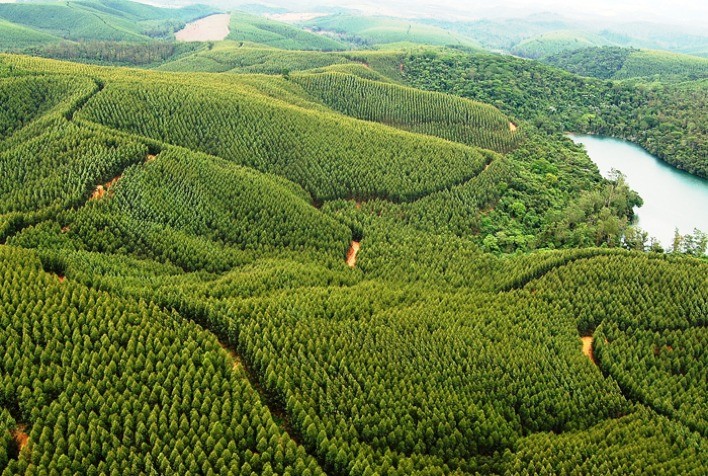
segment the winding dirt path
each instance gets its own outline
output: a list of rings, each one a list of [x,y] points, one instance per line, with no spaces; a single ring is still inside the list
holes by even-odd
[[[17,447],[18,453],[19,453],[28,445],[29,441],[29,436],[26,432],[26,425],[20,425],[14,429],[11,433]]]
[[[352,241],[346,257],[346,262],[349,267],[353,268],[356,266],[356,262],[357,254],[361,247],[360,242],[356,241]]]
[[[108,182],[104,184],[98,185],[89,200],[96,200],[101,198],[108,192],[111,187],[115,185],[122,176],[123,175],[118,175]]]
[[[582,345],[582,353],[590,359],[593,364],[598,365],[595,359],[593,350],[592,346],[593,342],[593,336],[587,336],[581,337]]]

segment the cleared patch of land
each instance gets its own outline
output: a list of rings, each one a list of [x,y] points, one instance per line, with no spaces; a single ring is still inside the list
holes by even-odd
[[[187,24],[184,28],[175,34],[176,40],[184,42],[195,41],[217,41],[224,40],[229,33],[230,14],[215,14]]]
[[[509,121],[509,125],[510,131],[515,132],[517,130],[517,126],[514,123],[510,122]]]
[[[585,336],[581,337],[582,345],[582,350],[583,354],[589,358],[596,366],[597,364],[594,356],[593,347],[592,349],[593,337],[591,336]]]

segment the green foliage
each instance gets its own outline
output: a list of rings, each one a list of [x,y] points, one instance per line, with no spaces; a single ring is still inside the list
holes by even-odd
[[[284,23],[237,11],[232,13],[230,28],[230,32],[227,38],[236,41],[245,41],[288,50],[314,50],[331,51],[344,49],[344,45],[340,42],[324,36],[314,34]]]
[[[592,34],[585,34],[574,31],[551,31],[522,41],[514,46],[511,51],[514,54],[525,57],[537,59],[553,55],[567,51],[572,51],[592,47],[602,46],[608,43],[606,39]]]
[[[329,53],[314,51],[299,51],[295,52],[249,44],[238,43],[227,40],[165,64],[156,69],[167,71],[184,71],[250,73],[281,74],[286,71],[299,71],[323,67],[347,61],[340,53]]]
[[[406,20],[388,17],[357,16],[346,14],[335,14],[314,19],[305,23],[315,31],[335,36],[351,42],[368,45],[390,44],[402,42],[430,45],[455,45],[474,49],[478,49],[479,45],[473,40],[440,28]]]
[[[192,43],[155,42],[137,43],[101,41],[85,41],[79,43],[69,42],[54,43],[42,46],[25,49],[22,53],[51,58],[101,64],[133,66],[146,66],[157,65],[174,59],[179,56],[191,53],[199,47]]]
[[[518,139],[517,134],[511,131],[509,120],[496,109],[487,105],[436,93],[427,93],[414,89],[338,73],[300,74],[293,79],[307,91],[330,107],[347,115],[361,119],[379,122],[409,131],[435,136],[469,145],[476,146],[501,152],[510,150]]]
[[[699,435],[686,432],[684,427],[639,406],[628,415],[616,420],[609,420],[587,430],[561,434],[539,433],[520,440],[518,453],[508,453],[504,474],[530,475],[545,472],[571,474],[595,474],[599,473],[643,475],[651,472],[673,474],[700,474],[704,467],[706,454],[705,441]]]
[[[631,140],[671,164],[699,176],[708,177],[707,163],[703,159],[706,155],[706,125],[703,117],[708,89],[708,80],[671,84],[635,84],[604,81],[593,78],[584,78],[533,62],[502,56],[431,52],[411,54],[405,63],[405,78],[411,85],[430,90],[450,93],[495,105],[504,112],[534,124],[539,129],[549,131],[587,131]]]
[[[27,3],[0,4],[0,38],[6,34],[10,38],[21,38],[16,43],[8,44],[0,40],[1,49],[16,51],[20,48],[37,44],[48,44],[62,39],[78,41],[87,40],[110,41],[146,41],[154,37],[171,38],[174,31],[181,29],[186,22],[204,16],[213,11],[210,7],[196,5],[177,9],[160,8],[124,0],[74,0],[67,2]],[[15,28],[8,26],[5,22],[12,24]]]
[[[57,37],[19,25],[10,22],[5,20],[0,20],[0,50],[5,51],[18,51],[27,47],[36,46],[59,41]]]
[[[242,371],[232,371],[233,364],[212,336],[175,313],[169,313],[143,301],[120,298],[73,283],[60,283],[55,276],[44,272],[35,253],[0,246],[0,278],[3,282],[0,315],[3,347],[2,374],[0,384],[0,429],[4,444],[0,450],[0,464],[10,474],[39,471],[91,473],[185,473],[189,472],[238,473],[246,464],[259,473],[269,466],[292,472],[303,463],[315,474],[322,474],[317,465],[275,423]],[[14,420],[26,424],[31,452],[8,461],[6,431],[13,422],[6,409],[16,413]]]
[[[570,51],[542,58],[543,62],[547,63],[577,74],[605,79],[628,79],[633,78],[654,79],[662,81],[677,80],[694,80],[708,77],[708,60],[691,56],[668,52],[615,47],[603,47],[601,48],[588,48]]]
[[[224,77],[206,87],[198,87],[200,79],[184,78],[181,83],[166,75],[170,82],[155,81],[137,88],[135,83],[113,82],[91,100],[78,116],[114,128],[189,148],[197,149],[264,172],[279,174],[303,186],[317,202],[329,199],[354,197],[364,199],[378,197],[399,201],[412,199],[470,178],[483,170],[486,158],[478,149],[409,133],[324,112],[317,113],[265,95],[237,78]],[[249,82],[259,88],[273,88],[278,92],[288,87],[289,82],[279,78],[251,78]],[[266,133],[258,126],[268,124]],[[190,88],[190,94],[185,97],[185,88]]]
[[[19,56],[0,56],[0,90],[8,105],[0,146],[0,471],[9,474],[368,474],[394,475],[700,472],[706,461],[706,322],[708,318],[708,261],[699,257],[625,250],[637,233],[626,225],[638,198],[618,176],[604,181],[583,150],[569,140],[541,132],[575,120],[574,101],[593,91],[612,91],[617,112],[641,103],[631,85],[613,85],[506,58],[476,57],[475,80],[468,84],[469,63],[419,52],[405,61],[404,74],[431,89],[452,86],[457,94],[497,94],[501,108],[522,120],[529,113],[536,123],[521,122],[523,136],[511,140],[507,117],[491,106],[380,81],[380,70],[393,82],[400,71],[398,53],[333,54],[332,70],[277,75],[181,74],[92,66]],[[502,150],[496,152],[346,116],[331,109],[359,117]],[[677,244],[677,251],[698,250],[704,237],[700,233]],[[361,245],[353,270],[344,261],[353,239]],[[580,336],[593,337],[594,362],[582,354]],[[488,135],[454,135],[469,123]],[[30,442],[21,452],[14,439],[23,427]],[[318,54],[292,61],[303,67],[324,58]],[[558,92],[559,115],[543,110]]]
[[[627,60],[636,50],[628,48],[604,46],[599,48],[585,48],[567,51],[541,58],[543,62],[551,65],[582,76],[594,77],[601,79],[610,79],[614,77],[622,70]]]

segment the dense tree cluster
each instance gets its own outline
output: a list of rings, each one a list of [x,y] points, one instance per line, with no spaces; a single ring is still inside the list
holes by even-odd
[[[435,136],[469,145],[502,152],[510,150],[518,140],[518,135],[513,130],[509,120],[495,108],[487,105],[438,93],[427,93],[419,90],[338,73],[299,74],[293,79],[307,91],[330,107],[345,114],[361,119],[379,122],[406,130]]]
[[[1,430],[5,440],[8,425],[25,424],[30,440],[18,459],[10,459],[0,451],[0,463],[8,475],[39,471],[91,474],[109,473],[214,474],[322,474],[318,466],[276,423],[244,376],[208,333],[178,316],[163,312],[153,305],[116,297],[75,284],[59,282],[56,277],[43,272],[36,257],[31,253],[0,246],[0,273],[3,285],[0,309],[3,349],[0,378]]]
[[[287,50],[316,50],[329,51],[346,49],[344,44],[331,38],[305,31],[297,27],[262,17],[241,12],[234,12],[231,17],[230,32],[227,38],[232,40],[256,43]]]
[[[318,201],[337,198],[384,198],[397,201],[409,200],[463,181],[476,175],[484,168],[486,157],[477,149],[433,138],[420,136],[322,111],[317,113],[253,91],[251,84],[263,90],[285,88],[277,78],[252,78],[251,83],[225,78],[219,88],[197,87],[196,80],[161,82],[142,84],[114,82],[90,101],[77,117],[97,122],[110,127],[208,153],[266,172],[279,174],[303,186]]]
[[[493,104],[505,112],[532,123],[541,130],[561,132],[570,131],[593,132],[631,140],[675,166],[697,175],[708,178],[708,165],[704,159],[708,151],[706,126],[703,116],[708,95],[708,84],[706,80],[673,84],[633,83],[605,81],[593,78],[584,78],[534,62],[503,56],[478,54],[444,53],[430,52],[411,54],[405,62],[405,77],[410,84],[424,89],[450,93]]]
[[[74,61],[103,64],[134,66],[144,66],[157,65],[181,55],[197,50],[197,45],[190,43],[157,42],[143,43],[96,41],[85,41],[83,42],[63,42],[25,49],[23,53],[37,56]]]
[[[370,53],[320,76],[182,75],[72,64],[26,57],[0,56],[0,82],[27,99],[47,94],[50,104],[8,102],[7,127],[0,140],[0,473],[142,474],[422,475],[473,474],[700,473],[706,464],[706,322],[708,318],[708,262],[681,245],[671,254],[627,250],[631,209],[638,199],[618,176],[604,181],[583,150],[566,139],[540,133],[531,126],[509,152],[496,152],[421,134],[344,116],[326,106],[375,121],[399,118],[413,130],[431,117],[443,125],[468,123],[496,133],[509,124],[499,111],[465,101],[384,84],[361,63],[395,59]],[[357,94],[375,92],[381,105],[334,95],[335,79]],[[346,265],[344,257],[353,239],[361,245],[354,270]],[[581,353],[581,337],[593,336],[591,360]]]
[[[542,61],[573,73],[603,79],[619,79],[640,78],[644,80],[677,81],[704,79],[708,76],[708,59],[660,51],[640,50],[632,48],[610,47],[586,48],[561,53],[543,58]]]

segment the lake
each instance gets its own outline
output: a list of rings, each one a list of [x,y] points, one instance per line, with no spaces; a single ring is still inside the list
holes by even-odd
[[[637,225],[661,242],[665,248],[670,246],[673,240],[675,227],[683,234],[692,233],[695,227],[708,233],[708,181],[679,170],[648,153],[640,147],[629,142],[608,137],[571,134],[568,136],[575,142],[584,145],[589,156],[597,165],[603,177],[608,177],[610,170],[614,168],[622,172],[631,188],[638,192],[644,201],[644,205],[636,210],[638,220]]]

